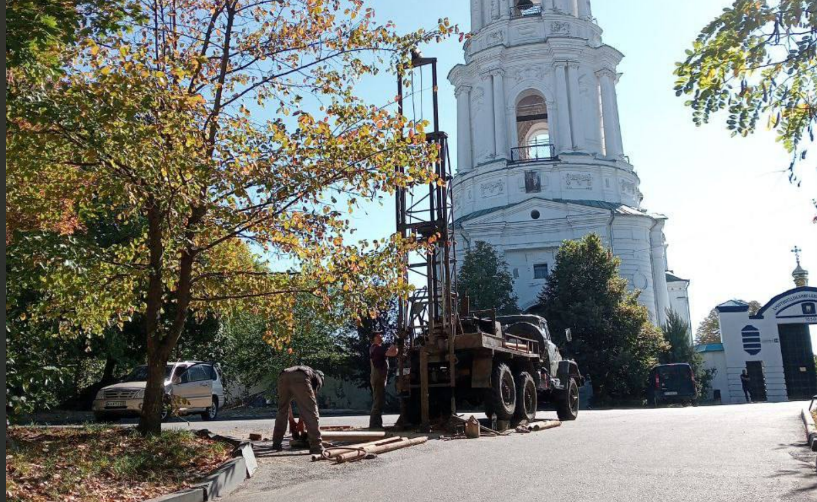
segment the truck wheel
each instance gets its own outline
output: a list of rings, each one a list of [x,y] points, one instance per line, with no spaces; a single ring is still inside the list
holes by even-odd
[[[521,372],[516,379],[516,391],[517,389],[515,418],[520,419],[524,419],[531,423],[535,420],[537,409],[537,397],[536,386],[533,377],[527,372]]]
[[[512,373],[509,367],[504,363],[499,363],[494,368],[492,378],[491,407],[498,420],[510,420],[514,413],[516,406],[516,387]]]
[[[579,392],[577,382],[572,378],[570,378],[561,398],[558,400],[557,409],[558,418],[562,421],[571,421],[577,418],[579,410]]]

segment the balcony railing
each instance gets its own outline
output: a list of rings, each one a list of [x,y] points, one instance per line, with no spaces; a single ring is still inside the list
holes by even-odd
[[[556,159],[555,149],[553,143],[536,143],[528,146],[513,148],[511,150],[511,163],[520,163],[540,161],[547,161]]]
[[[543,13],[543,8],[541,4],[533,4],[532,6],[525,8],[521,8],[517,6],[511,7],[511,17],[514,18],[530,17],[535,16],[539,16]]]

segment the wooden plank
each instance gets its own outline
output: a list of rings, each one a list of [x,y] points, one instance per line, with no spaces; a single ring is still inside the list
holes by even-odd
[[[412,438],[414,439],[403,438],[404,440],[398,442],[377,446],[367,447],[363,449],[364,451],[351,452],[337,456],[335,460],[339,463],[363,459],[369,454],[381,454],[407,447],[418,445],[427,442],[428,438],[427,436]]]
[[[383,431],[321,431],[322,440],[333,441],[357,442],[364,441],[371,441],[379,439],[383,439],[387,437],[387,433]]]

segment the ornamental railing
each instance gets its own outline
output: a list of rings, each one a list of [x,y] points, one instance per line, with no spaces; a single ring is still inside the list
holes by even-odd
[[[553,160],[556,159],[555,149],[553,143],[537,143],[526,146],[514,148],[511,149],[511,163],[518,163]]]

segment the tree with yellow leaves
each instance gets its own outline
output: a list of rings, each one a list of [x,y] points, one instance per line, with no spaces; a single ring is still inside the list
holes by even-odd
[[[400,254],[419,243],[392,238],[382,241],[349,243],[350,213],[363,201],[376,199],[407,184],[437,182],[430,168],[437,152],[423,137],[423,124],[410,122],[390,108],[368,105],[353,92],[359,77],[405,66],[411,47],[457,31],[444,19],[432,30],[399,35],[392,24],[377,24],[373,11],[358,0],[162,0],[142,3],[142,14],[133,18],[128,31],[81,41],[64,74],[22,95],[7,113],[7,209],[21,215],[22,224],[8,237],[27,265],[42,272],[11,277],[15,289],[32,288],[43,294],[23,315],[31,322],[58,320],[62,334],[93,333],[124,322],[137,312],[144,314],[149,376],[139,428],[145,435],[160,432],[164,390],[164,368],[191,312],[201,315],[249,311],[270,318],[267,341],[283,345],[295,327],[292,314],[297,296],[307,294],[320,301],[329,317],[374,310],[391,296],[408,291],[399,271]],[[99,239],[98,227],[130,230],[114,239]]]

